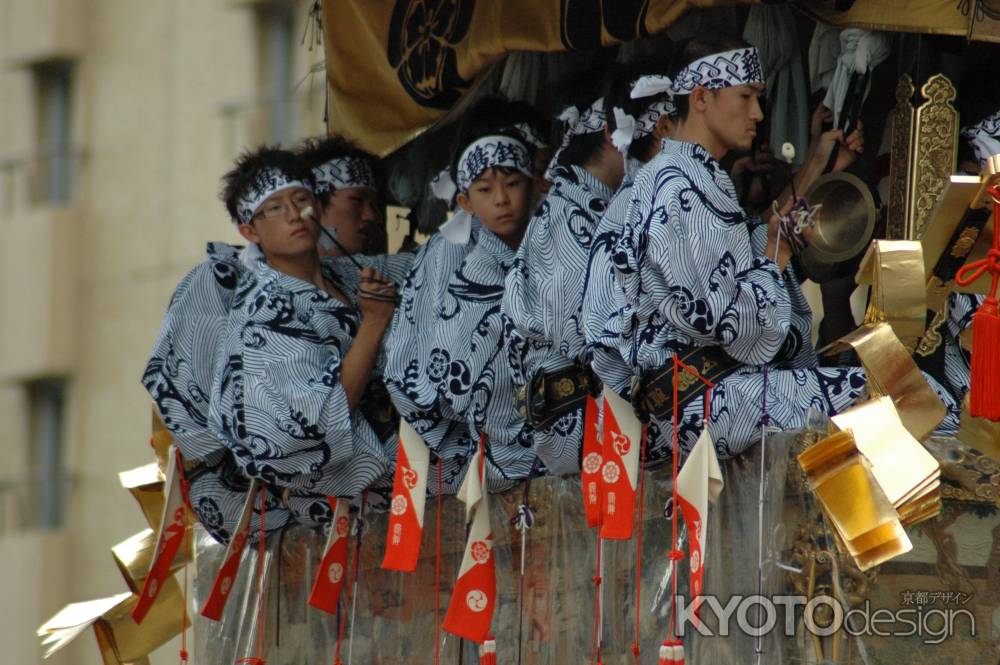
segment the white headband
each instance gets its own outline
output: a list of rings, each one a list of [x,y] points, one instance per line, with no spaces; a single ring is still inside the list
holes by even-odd
[[[316,195],[322,195],[337,189],[348,188],[360,188],[377,189],[369,159],[357,156],[345,156],[335,158],[313,169],[313,173],[317,184],[316,189]]]
[[[1000,154],[1000,114],[1000,110],[980,122],[970,127],[962,129],[961,134],[972,146],[981,168],[986,162],[992,155]]]
[[[284,190],[297,187],[312,191],[312,186],[300,180],[290,178],[280,169],[273,167],[268,167],[257,172],[256,176],[237,200],[237,213],[240,224],[249,224],[260,206],[265,200],[274,194]]]
[[[616,107],[614,110],[616,129],[612,136],[612,141],[616,148],[624,154],[634,140],[647,136],[653,132],[660,117],[664,115],[676,115],[676,108],[673,102],[672,82],[670,78],[662,75],[645,75],[633,82],[630,93],[631,99],[638,99],[665,94],[667,98],[652,103],[636,118]]]
[[[512,137],[501,135],[489,135],[476,140],[464,150],[458,161],[457,174],[457,183],[453,181],[447,168],[440,173],[430,182],[431,190],[437,198],[450,202],[458,191],[467,192],[473,182],[487,170],[496,167],[505,167],[519,171],[529,177],[533,177],[532,165],[528,150],[522,142]],[[442,225],[439,230],[443,237],[454,244],[466,244],[471,237],[472,215],[464,210],[459,210],[453,217]]]
[[[517,170],[530,177],[533,175],[530,155],[524,143],[512,137],[501,135],[489,135],[478,139],[465,148],[457,163],[457,173],[456,184],[460,192],[466,192],[475,180],[487,170],[496,167],[505,167]]]
[[[569,106],[558,117],[565,125],[562,141],[560,147],[553,156],[547,168],[545,175],[546,179],[552,180],[560,156],[562,152],[576,136],[603,131],[607,126],[607,117],[604,111],[604,98],[598,98],[581,114],[575,106]]]
[[[688,95],[698,86],[708,89],[718,89],[765,82],[757,48],[749,47],[713,54],[696,60],[684,67],[673,80],[672,90],[674,95]]]

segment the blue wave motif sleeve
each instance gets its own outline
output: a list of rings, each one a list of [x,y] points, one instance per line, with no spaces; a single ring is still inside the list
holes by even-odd
[[[699,146],[674,142],[677,149],[664,151],[638,178],[614,261],[623,285],[625,301],[634,308],[633,330],[624,343],[633,364],[643,367],[661,366],[683,345],[721,346],[735,359],[757,366],[771,361],[781,348],[789,330],[791,310],[789,294],[777,263],[753,251],[747,218],[738,205],[728,176],[713,158]]]

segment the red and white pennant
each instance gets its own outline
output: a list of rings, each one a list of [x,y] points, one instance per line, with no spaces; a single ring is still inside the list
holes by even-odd
[[[630,403],[610,389],[604,389],[603,431],[602,444],[604,462],[600,470],[603,483],[603,511],[600,538],[612,540],[631,540],[634,530],[635,506],[643,428]]]
[[[715,503],[723,488],[724,484],[714,445],[706,426],[677,476],[677,495],[681,513],[688,528],[689,538],[689,547],[690,589],[692,600],[695,626],[697,624],[697,612],[703,587],[704,565],[706,558],[706,530],[709,502]]]
[[[168,454],[168,464],[165,481],[166,499],[157,537],[155,555],[143,585],[140,597],[131,614],[133,619],[137,624],[141,623],[152,606],[170,573],[171,566],[185,540],[187,525],[187,518],[182,485],[183,469],[179,451],[172,445]]]
[[[386,542],[386,552],[381,565],[383,569],[411,572],[416,569],[421,544],[430,453],[427,445],[416,431],[405,421],[401,420],[399,430],[397,460]]]
[[[324,556],[321,561],[308,601],[311,606],[331,614],[336,613],[339,599],[346,581],[350,526],[349,507],[350,499],[327,497],[333,513],[332,522]]]
[[[581,485],[585,517],[589,528],[599,527],[602,522],[602,508],[603,486],[601,475],[603,463],[601,433],[599,429],[599,416],[600,408],[596,399],[588,395],[584,415],[584,429],[581,474]]]
[[[466,506],[466,522],[471,524],[459,575],[453,590],[443,625],[444,630],[481,645],[488,637],[496,600],[496,578],[493,535],[490,524],[488,493],[485,486],[484,473],[484,451],[485,441],[481,437],[478,451],[474,454],[457,496]]]
[[[201,612],[202,616],[214,620],[220,620],[226,603],[237,577],[242,554],[250,538],[251,526],[251,521],[260,488],[259,480],[251,480],[246,499],[235,531],[227,547],[222,564],[218,572],[209,596]]]

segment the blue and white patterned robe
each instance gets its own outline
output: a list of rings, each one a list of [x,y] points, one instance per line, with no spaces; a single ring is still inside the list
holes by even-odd
[[[559,166],[554,169],[553,186],[530,222],[511,271],[507,276],[502,305],[504,315],[511,323],[506,336],[507,355],[516,383],[526,385],[539,371],[552,372],[586,361],[584,332],[581,312],[582,286],[595,230],[611,194],[611,189],[583,168]],[[577,409],[561,418],[548,429],[534,431],[535,451],[549,472],[556,474],[577,473],[579,469],[583,434],[583,409]]]
[[[176,287],[141,381],[154,400],[163,420],[185,460],[198,463],[187,471],[190,502],[200,521],[209,533],[220,542],[228,542],[241,513],[249,484],[223,440],[208,426],[209,402],[216,358],[224,341],[229,312],[239,280],[245,271],[239,257],[240,248],[219,242],[207,244],[207,258],[190,271]],[[279,500],[274,487],[266,504],[265,524],[268,532],[282,528],[293,520],[290,512]],[[252,518],[253,533],[258,533],[257,513]]]
[[[608,324],[617,309],[620,298],[616,298],[616,292],[622,290],[614,272],[613,252],[620,236],[626,212],[631,201],[634,178],[641,166],[637,160],[631,159],[628,163],[625,177],[622,184],[612,198],[596,229],[589,256],[581,308],[587,351],[590,357],[592,368],[606,389],[610,389],[627,399],[631,392],[632,370],[622,357],[620,350],[620,333],[616,330],[608,331]]]
[[[331,519],[325,496],[353,497],[375,484],[387,485],[396,443],[395,435],[381,442],[358,406],[352,413],[340,380],[341,364],[359,327],[360,313],[355,299],[359,270],[345,258],[323,261],[323,276],[350,300],[344,303],[311,284],[277,271],[261,261],[242,283],[232,304],[223,352],[217,360],[209,423],[227,442],[245,476],[264,480],[282,490],[295,520],[314,527]]]
[[[233,307],[241,307],[247,294],[256,286],[257,272],[246,269],[239,257],[240,248],[217,242],[207,245],[207,258],[184,277],[175,290],[142,380],[149,391],[185,460],[200,463],[189,470],[190,500],[203,525],[218,541],[227,541],[238,520],[248,487],[248,479],[234,458],[226,437],[220,429],[209,426],[210,397],[217,366],[226,351],[227,332]],[[374,267],[401,284],[412,263],[412,254],[388,256],[357,256],[360,263]],[[268,483],[269,495],[265,520],[268,533],[294,522],[294,516],[278,498],[284,490],[273,483]],[[342,259],[323,259],[330,268],[343,260],[343,270],[349,276],[353,274],[356,288],[356,270]],[[324,502],[310,499],[308,508],[315,514],[328,512]],[[376,376],[361,401],[369,400]],[[255,534],[257,514],[253,518]]]
[[[866,377],[862,368],[817,368],[811,345],[809,312],[790,270],[784,274],[761,251],[766,242],[766,226],[743,213],[728,175],[702,146],[666,140],[661,153],[638,174],[614,258],[616,274],[621,284],[617,313],[608,326],[620,334],[622,355],[636,373],[670,364],[673,354],[691,346],[719,346],[744,365],[717,385],[712,392],[710,430],[720,457],[736,456],[759,439],[764,403],[764,373],[761,366],[767,365],[767,410],[772,423],[783,430],[803,426],[806,410],[811,407],[831,415],[846,409],[865,391]],[[688,452],[703,427],[703,397],[691,400],[680,413],[680,448]],[[653,423],[665,441],[672,441],[672,423]],[[651,451],[653,459],[670,455],[666,445]]]
[[[531,433],[514,404],[516,390],[503,355],[503,329],[500,306],[505,277],[514,259],[514,252],[494,234],[474,220],[470,241],[465,245],[453,244],[437,233],[418,252],[387,342],[388,358],[385,381],[398,411],[443,461],[442,482],[444,493],[456,493],[481,432],[488,440],[486,472],[491,490],[505,489],[531,474],[535,456],[531,448]],[[437,491],[434,469],[427,487],[431,493]]]

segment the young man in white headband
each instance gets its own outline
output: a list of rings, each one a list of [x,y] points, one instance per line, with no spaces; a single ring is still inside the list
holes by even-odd
[[[418,251],[389,337],[386,382],[398,410],[442,461],[442,490],[454,494],[464,475],[464,467],[482,435],[488,442],[487,480],[491,490],[505,489],[531,474],[535,458],[530,443],[530,433],[514,404],[514,387],[502,351],[503,324],[499,309],[505,278],[523,236],[534,199],[532,159],[535,150],[510,125],[507,102],[489,98],[469,110],[457,133],[448,177],[441,177],[434,190],[440,197],[456,200],[460,210]]]
[[[340,247],[329,241],[324,234],[320,236],[321,254],[325,256],[339,256],[345,251],[351,254],[381,254],[386,252],[384,245],[386,237],[383,216],[380,210],[379,189],[375,174],[376,158],[340,136],[307,139],[296,152],[312,171],[316,182],[315,194],[321,206],[320,222],[336,237]]]
[[[396,287],[372,267],[359,268],[347,258],[321,262],[317,246],[316,198],[312,171],[296,156],[288,151],[264,148],[242,156],[225,176],[222,197],[242,236],[258,250],[256,259],[247,271],[231,308],[223,353],[212,388],[209,424],[229,446],[245,476],[260,479],[279,489],[295,521],[311,526],[321,524],[331,518],[326,496],[355,497],[376,481],[387,480],[391,462],[386,446],[358,407],[371,377],[380,343],[394,311]]]
[[[505,340],[507,359],[519,388],[519,402],[533,431],[535,451],[549,473],[568,474],[580,471],[587,396],[598,388],[585,356],[580,311],[582,287],[594,232],[611,196],[622,181],[625,165],[624,149],[616,148],[611,137],[619,129],[610,117],[628,101],[628,86],[613,79],[607,94],[583,107],[578,113],[570,113],[562,145],[553,160],[548,173],[553,186],[534,214],[505,284],[502,309],[510,324]],[[627,129],[630,140],[634,129],[633,122]],[[625,78],[625,71],[618,71],[616,79]]]
[[[671,394],[673,355],[707,372],[716,385],[711,394],[711,417],[708,426],[720,457],[736,456],[758,440],[765,407],[770,423],[785,430],[802,426],[809,407],[834,414],[850,406],[866,389],[867,378],[861,367],[820,368],[811,341],[811,316],[793,273],[787,269],[793,249],[774,214],[769,224],[750,217],[739,206],[732,183],[718,162],[730,151],[749,149],[762,116],[758,100],[765,79],[755,49],[739,42],[693,40],[681,50],[672,80],[679,121],[674,138],[665,141],[663,150],[639,173],[614,256],[616,276],[622,287],[609,331],[618,333],[622,354],[640,380],[631,400],[650,421],[651,441],[672,442],[673,403],[656,406],[656,390]],[[704,427],[704,389],[694,385],[681,390],[678,439],[683,450],[690,450]],[[828,159],[832,140],[844,140],[834,132],[795,178],[796,191],[803,192]],[[670,449],[651,450],[652,459],[669,457]],[[764,401],[764,366],[768,367],[766,408]],[[955,418],[944,427],[958,425]]]

